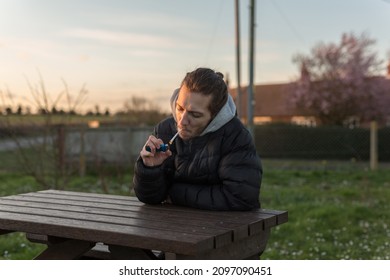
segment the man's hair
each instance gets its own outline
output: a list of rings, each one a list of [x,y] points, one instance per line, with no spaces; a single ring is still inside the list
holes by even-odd
[[[181,88],[184,84],[191,92],[199,93],[207,96],[211,95],[211,101],[208,108],[211,113],[213,119],[221,109],[226,103],[228,98],[228,92],[226,83],[223,79],[224,77],[222,73],[218,72],[208,68],[198,68],[193,71],[187,73],[181,84]]]

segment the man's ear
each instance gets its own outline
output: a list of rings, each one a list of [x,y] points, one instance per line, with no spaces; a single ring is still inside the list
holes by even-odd
[[[177,101],[180,89],[181,88],[178,88],[174,90],[172,95],[170,99],[170,103],[171,109],[172,114],[176,122],[175,109],[176,111],[176,101]]]

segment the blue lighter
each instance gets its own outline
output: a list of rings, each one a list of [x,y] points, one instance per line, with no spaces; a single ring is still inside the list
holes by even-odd
[[[165,152],[167,151],[169,147],[168,148],[168,144],[161,144],[159,148],[156,149],[156,152]],[[151,150],[150,146],[147,146],[145,147],[146,151],[151,152]]]
[[[175,139],[179,134],[179,130],[169,141],[168,143],[170,144],[160,144],[160,147],[156,149],[156,152],[165,152],[169,149],[169,145],[172,145],[174,140],[175,140]],[[151,152],[151,150],[150,146],[146,146],[145,149],[146,151]]]

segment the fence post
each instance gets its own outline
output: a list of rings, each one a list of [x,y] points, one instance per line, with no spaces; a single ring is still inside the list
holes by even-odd
[[[80,177],[84,177],[85,175],[86,166],[85,151],[85,136],[84,127],[81,127],[80,130],[80,147],[79,166],[79,175]]]
[[[370,126],[370,169],[372,170],[376,170],[378,166],[378,136],[377,129],[378,131],[377,122],[375,121],[371,121]]]
[[[65,129],[64,125],[60,124],[57,128],[57,138],[58,158],[58,165],[62,176],[64,174],[65,170]]]

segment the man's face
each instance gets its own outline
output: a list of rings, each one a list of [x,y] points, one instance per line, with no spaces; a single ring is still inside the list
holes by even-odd
[[[211,120],[211,114],[208,108],[209,104],[211,101],[211,96],[206,96],[200,93],[195,92],[191,92],[184,84],[180,90],[178,98],[176,102],[176,109],[175,111],[177,123],[179,131],[179,136],[184,140],[188,140],[201,134]]]

